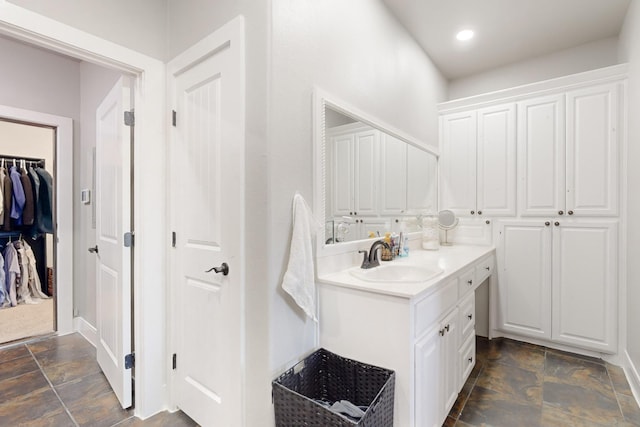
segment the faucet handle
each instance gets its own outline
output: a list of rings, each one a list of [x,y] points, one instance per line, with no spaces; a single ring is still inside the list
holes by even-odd
[[[361,266],[361,268],[368,268],[369,262],[369,255],[367,250],[359,250],[358,253],[360,253],[364,254],[363,256],[363,260]]]

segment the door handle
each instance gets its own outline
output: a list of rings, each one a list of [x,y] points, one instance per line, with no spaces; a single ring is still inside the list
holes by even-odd
[[[212,271],[215,271],[215,273],[221,273],[225,276],[229,274],[229,267],[227,263],[225,262],[223,262],[220,267],[213,267],[210,269],[205,271],[205,273],[208,273]]]
[[[99,254],[98,246],[96,245],[97,246],[88,248],[88,252],[97,254],[98,252]]]

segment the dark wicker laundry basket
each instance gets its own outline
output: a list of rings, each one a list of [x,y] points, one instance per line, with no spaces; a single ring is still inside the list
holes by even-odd
[[[391,370],[373,366],[339,356],[324,349],[319,349],[272,382],[272,390],[275,413],[276,427],[299,427],[306,426],[329,427],[357,426],[366,427],[393,427],[395,373]],[[346,400],[357,406],[366,407],[365,414],[361,419],[356,421],[332,411],[317,401],[331,402]]]

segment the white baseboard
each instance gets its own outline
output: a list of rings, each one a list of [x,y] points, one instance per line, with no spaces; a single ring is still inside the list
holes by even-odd
[[[631,389],[636,402],[640,402],[640,376],[638,370],[631,359],[627,351],[625,351],[625,364],[623,367],[626,377]]]
[[[79,333],[84,337],[95,347],[97,344],[98,337],[97,336],[97,329],[83,318],[81,317],[74,317],[74,330]]]

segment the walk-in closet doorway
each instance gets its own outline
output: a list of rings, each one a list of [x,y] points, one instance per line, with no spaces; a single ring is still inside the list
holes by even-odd
[[[30,123],[16,122],[0,118],[0,176],[3,180],[1,189],[2,203],[0,222],[0,263],[3,270],[0,274],[2,288],[0,292],[0,345],[23,339],[46,335],[56,331],[55,264],[56,257],[55,238],[55,154],[56,128]]]

